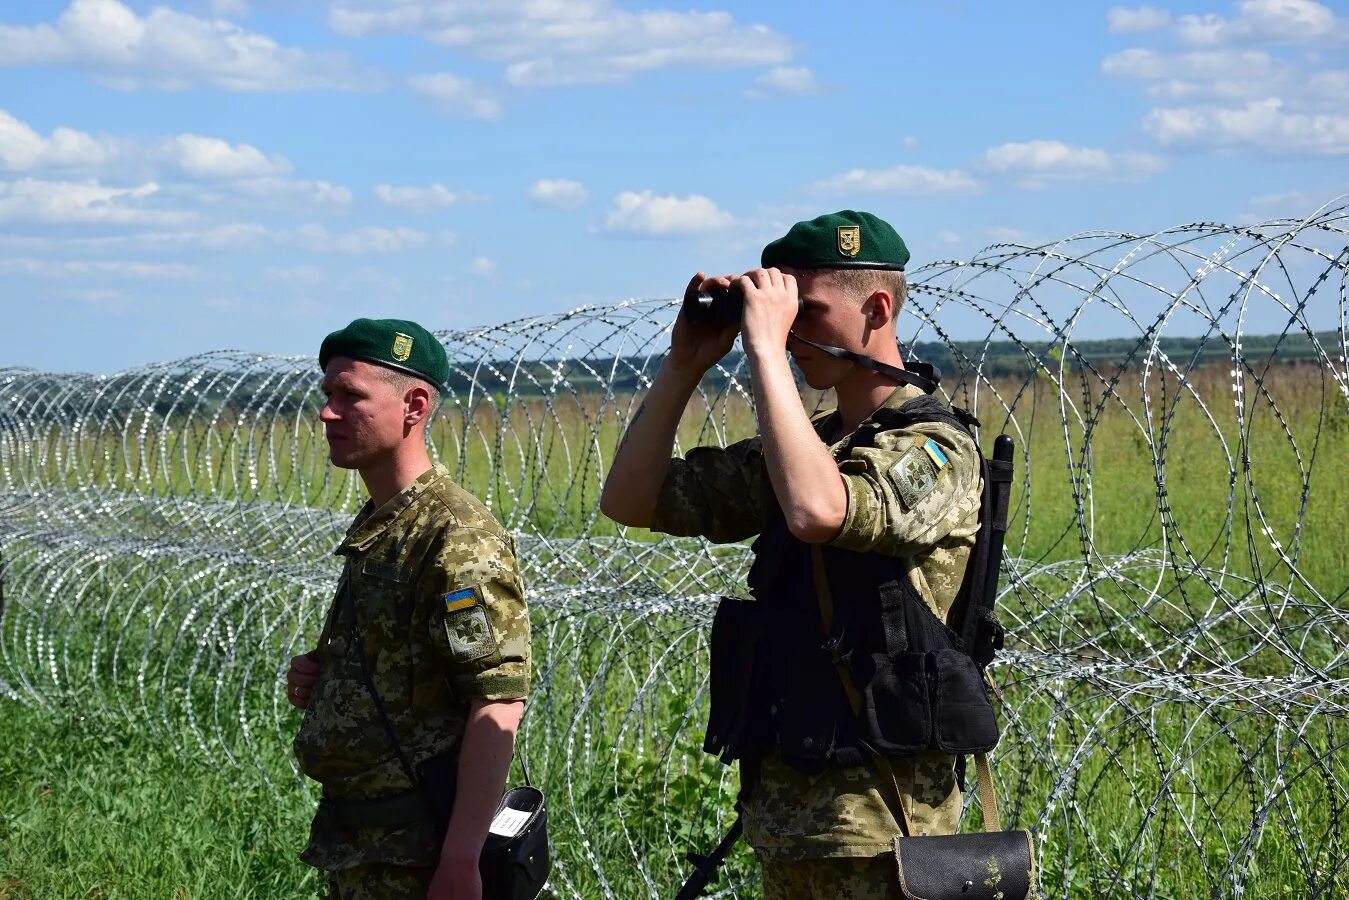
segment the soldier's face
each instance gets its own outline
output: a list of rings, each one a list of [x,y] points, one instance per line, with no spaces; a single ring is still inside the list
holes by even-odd
[[[807,271],[794,270],[803,307],[793,326],[793,333],[825,346],[835,346],[856,351],[865,322],[856,302],[826,278],[815,277]],[[846,360],[839,360],[798,341],[789,341],[788,347],[806,382],[814,389],[823,390],[834,386],[851,371],[853,364]]]
[[[389,382],[377,365],[337,356],[328,362],[321,388],[326,399],[320,413],[330,451],[330,459],[337,467],[361,470],[374,466],[391,457],[407,433],[405,421],[407,412],[403,397]]]

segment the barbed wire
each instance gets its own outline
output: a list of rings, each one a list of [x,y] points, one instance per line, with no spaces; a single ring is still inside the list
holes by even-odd
[[[1337,529],[1349,459],[1348,205],[1338,200],[1309,217],[1238,226],[1199,222],[1148,235],[1090,232],[1040,246],[992,245],[969,260],[933,263],[912,272],[903,338],[908,351],[945,369],[942,394],[980,416],[985,447],[1004,430],[1018,441],[1017,477],[999,607],[1011,636],[993,671],[1001,685],[1004,734],[995,765],[1009,820],[1041,836],[1041,887],[1048,896],[1268,893],[1271,885],[1315,897],[1344,891],[1349,808],[1349,562]],[[298,775],[288,749],[298,719],[278,690],[290,657],[311,646],[338,573],[332,553],[363,496],[357,477],[327,464],[314,359],[217,351],[104,376],[0,370],[0,695],[46,708],[111,714],[229,772],[291,792]],[[428,435],[433,453],[516,534],[535,622],[535,683],[520,748],[549,793],[555,825],[555,893],[588,898],[670,894],[687,850],[709,846],[733,812],[734,776],[699,750],[706,707],[707,632],[717,597],[742,591],[749,550],[619,528],[598,514],[598,492],[618,440],[666,350],[675,301],[646,299],[440,334],[453,366],[444,404]],[[731,441],[755,430],[743,356],[733,352],[705,378],[679,432],[678,449]],[[742,855],[716,895],[751,896],[757,891]]]

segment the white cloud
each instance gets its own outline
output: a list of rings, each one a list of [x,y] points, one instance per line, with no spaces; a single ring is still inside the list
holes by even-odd
[[[408,80],[413,91],[427,98],[438,108],[447,113],[489,121],[499,119],[503,113],[500,102],[486,94],[483,88],[471,80],[459,77],[449,73],[414,76]]]
[[[116,154],[110,141],[93,137],[87,133],[63,127],[54,129],[50,136],[45,138],[27,124],[19,120],[4,110],[0,110],[0,166],[11,171],[26,171],[45,168],[96,166],[105,162]]]
[[[1286,44],[1311,44],[1344,40],[1349,34],[1344,21],[1338,19],[1331,9],[1312,0],[1243,0],[1237,4],[1238,16],[1230,20],[1216,14],[1186,15],[1179,18],[1176,32],[1181,39],[1195,46],[1222,46],[1245,43]]]
[[[189,134],[182,134],[168,141],[163,151],[186,175],[205,178],[233,178],[275,175],[289,173],[292,168],[288,160],[278,155],[267,156],[253,146],[245,144],[231,145],[222,139]]]
[[[941,170],[915,165],[900,165],[889,169],[877,170],[853,169],[816,182],[812,189],[824,192],[883,192],[914,195],[962,194],[977,192],[980,187],[979,182],[962,170]]]
[[[1164,145],[1207,146],[1224,148],[1251,147],[1273,154],[1349,155],[1349,114],[1307,114],[1284,112],[1282,100],[1270,98],[1264,100],[1248,102],[1242,108],[1201,107],[1153,109],[1144,119],[1144,128]]]
[[[275,176],[236,180],[230,184],[228,193],[209,197],[197,191],[202,198],[214,203],[234,202],[240,199],[259,201],[264,205],[292,209],[296,204],[344,212],[353,202],[353,192],[347,187],[320,180],[299,179]]]
[[[152,182],[129,188],[107,187],[93,180],[80,182],[53,181],[26,178],[15,181],[0,183],[0,221],[12,220],[51,223],[168,223],[187,219],[192,214],[146,208],[144,201],[160,191],[159,185]]]
[[[427,233],[404,227],[393,229],[369,226],[345,232],[330,233],[325,226],[318,224],[307,224],[293,232],[293,239],[303,248],[316,252],[329,252],[347,255],[358,255],[399,252],[425,245],[431,236]]]
[[[437,182],[427,187],[410,186],[376,185],[373,190],[378,199],[385,204],[411,212],[428,212],[445,208],[465,200],[465,196],[450,191]]]
[[[472,263],[472,268],[473,272],[480,275],[489,276],[494,274],[496,269],[494,261],[486,257],[476,257]]]
[[[464,3],[453,0],[338,0],[328,19],[336,32],[352,36],[411,32],[440,45],[462,49],[478,58],[506,64],[506,81],[517,86],[543,87],[623,81],[640,72],[668,69],[699,70],[745,67],[781,66],[791,60],[792,48],[786,37],[762,25],[738,23],[730,13],[652,9],[633,12],[621,9],[611,0],[564,2],[560,0],[504,0],[491,4]]]
[[[754,86],[746,91],[747,97],[760,98],[778,94],[807,94],[819,92],[819,87],[811,69],[804,67],[795,67],[777,66],[759,76],[754,82]]]
[[[677,196],[673,195],[656,195],[650,189],[639,193],[629,191],[621,193],[614,198],[613,205],[606,215],[606,226],[610,231],[640,233],[656,235],[693,234],[728,228],[734,221],[730,214],[720,209],[714,201],[702,195]]]
[[[1131,48],[1106,57],[1100,66],[1105,75],[1152,80],[1168,78],[1203,79],[1257,79],[1266,80],[1278,74],[1281,65],[1267,52],[1256,50],[1225,50],[1164,53],[1142,48]]]
[[[75,260],[51,260],[28,258],[0,260],[0,273],[29,275],[39,277],[67,277],[94,274],[125,278],[160,279],[182,279],[194,277],[195,271],[192,267],[177,263],[157,263],[133,261]]]
[[[299,49],[282,47],[269,37],[249,31],[223,19],[206,20],[156,5],[144,18],[118,0],[73,0],[54,23],[31,26],[0,25],[0,65],[15,66],[47,64],[69,65],[89,70],[107,85],[119,89],[153,88],[175,90],[209,86],[232,91],[283,91],[327,88],[356,90],[369,89],[375,78],[343,57],[332,54],[312,54]]]
[[[1036,140],[1022,143],[1006,143],[988,150],[980,157],[980,166],[989,171],[1024,176],[1023,186],[1042,187],[1045,180],[1138,180],[1154,174],[1164,166],[1164,161],[1155,155],[1136,152],[1110,153],[1101,149],[1071,146],[1060,141]]]
[[[1111,33],[1137,33],[1157,30],[1170,24],[1171,18],[1169,11],[1149,6],[1136,7],[1138,8],[1113,7],[1107,11],[1108,29]]]
[[[531,186],[528,193],[531,198],[542,205],[560,209],[575,209],[589,200],[589,193],[581,182],[569,179],[540,179]]]

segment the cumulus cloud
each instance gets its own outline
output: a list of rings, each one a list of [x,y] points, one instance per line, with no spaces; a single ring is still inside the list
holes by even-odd
[[[356,256],[371,254],[384,254],[403,251],[425,245],[431,237],[425,232],[403,227],[393,229],[370,226],[342,232],[331,232],[322,224],[309,224],[300,227],[291,236],[302,248],[315,252],[328,252]]]
[[[559,209],[575,209],[589,200],[589,193],[581,182],[569,179],[539,179],[531,186],[528,192],[531,199],[542,205]]]
[[[606,216],[606,226],[609,231],[657,235],[696,234],[728,228],[735,221],[730,214],[720,209],[714,201],[705,196],[695,194],[684,197],[673,195],[658,195],[649,189],[640,193],[628,191],[616,196]]]
[[[445,208],[464,201],[466,196],[450,191],[439,183],[434,183],[427,187],[380,184],[374,187],[374,192],[380,201],[387,205],[410,212],[429,212]]]
[[[1108,29],[1111,33],[1138,33],[1156,30],[1170,25],[1171,19],[1169,11],[1149,6],[1136,7],[1138,8],[1113,7],[1107,11]]]
[[[1177,25],[1177,34],[1183,40],[1196,46],[1223,46],[1248,43],[1311,44],[1342,41],[1349,37],[1345,21],[1338,18],[1329,7],[1311,0],[1243,0],[1237,4],[1238,15],[1233,20],[1214,14],[1180,16]]]
[[[942,170],[916,165],[900,165],[887,169],[871,170],[856,168],[816,182],[813,186],[816,191],[833,193],[846,192],[865,192],[869,191],[913,195],[966,194],[976,192],[980,187],[979,182],[962,170]]]
[[[631,11],[619,8],[613,0],[591,0],[581,3],[505,0],[487,5],[441,0],[338,0],[329,16],[330,25],[339,33],[354,36],[388,33],[415,33],[434,43],[460,49],[482,59],[505,64],[506,81],[516,86],[543,87],[622,81],[642,72],[669,69],[697,70],[785,65],[793,56],[788,38],[764,26],[739,23],[730,13],[656,9]]]
[[[1137,80],[1156,105],[1142,120],[1143,129],[1164,146],[1257,151],[1272,155],[1325,155],[1346,153],[1344,97],[1349,85],[1349,72],[1326,68],[1326,61],[1337,57],[1317,49],[1349,44],[1349,23],[1327,6],[1312,0],[1241,0],[1232,18],[1212,13],[1183,15],[1166,26],[1170,40],[1184,48],[1178,51],[1135,46],[1107,56],[1100,65],[1105,75]]]
[[[0,25],[0,66],[20,66],[45,64],[68,65],[86,69],[110,87],[127,90],[143,88],[178,90],[208,86],[233,91],[284,91],[314,89],[367,90],[375,80],[372,74],[337,54],[317,54],[281,46],[267,36],[249,31],[224,19],[202,19],[158,5],[143,17],[118,0],[74,0],[55,22],[28,26]]]
[[[87,133],[64,127],[55,128],[49,137],[44,137],[26,123],[19,120],[4,110],[0,110],[0,166],[10,171],[27,171],[36,169],[97,166],[109,160],[116,152],[112,142],[106,139],[95,138]]]
[[[289,173],[293,167],[286,159],[278,155],[267,156],[256,148],[246,144],[232,145],[222,139],[183,133],[165,144],[163,153],[189,176],[207,178],[237,178],[275,175]]]
[[[496,266],[494,261],[486,257],[476,257],[472,263],[472,269],[475,274],[486,276],[494,274],[496,270]]]
[[[169,223],[191,218],[189,213],[148,208],[145,201],[159,192],[161,186],[152,182],[129,188],[108,187],[92,180],[82,182],[56,181],[26,178],[15,181],[0,183],[0,221],[26,221],[48,223]]]
[[[1207,107],[1153,109],[1144,119],[1144,128],[1164,145],[1235,147],[1254,147],[1273,154],[1349,155],[1349,114],[1305,114],[1285,111],[1283,102],[1276,98],[1250,102],[1239,108]]]
[[[1023,187],[1041,187],[1048,180],[1139,180],[1153,175],[1165,165],[1159,156],[1137,152],[1111,153],[1101,149],[1075,146],[1052,140],[1035,140],[1021,143],[1006,143],[988,150],[980,157],[980,166],[989,171],[1021,176]]]
[[[747,96],[759,98],[783,94],[809,94],[818,92],[819,88],[812,70],[806,67],[795,67],[777,66],[759,76],[752,87],[746,91]]]
[[[276,176],[266,176],[236,180],[229,184],[229,193],[209,196],[197,191],[197,195],[214,203],[232,203],[244,200],[256,205],[291,209],[297,205],[343,212],[353,203],[353,194],[349,188],[322,180],[301,179]]]
[[[409,79],[409,85],[414,92],[428,99],[432,104],[445,113],[491,121],[501,118],[502,108],[500,102],[487,94],[484,89],[472,80],[459,77],[448,73],[415,76]]]

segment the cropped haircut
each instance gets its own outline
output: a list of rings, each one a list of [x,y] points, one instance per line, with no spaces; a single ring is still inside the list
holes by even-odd
[[[818,277],[822,277],[834,286],[846,292],[857,300],[859,304],[877,290],[884,290],[890,294],[894,301],[892,310],[891,321],[896,317],[907,299],[908,291],[906,276],[902,270],[888,270],[852,268],[820,269]]]
[[[430,409],[433,414],[439,407],[441,400],[441,391],[426,380],[383,366],[379,366],[382,379],[399,395],[405,394],[411,387],[422,387],[428,390],[430,397]]]

